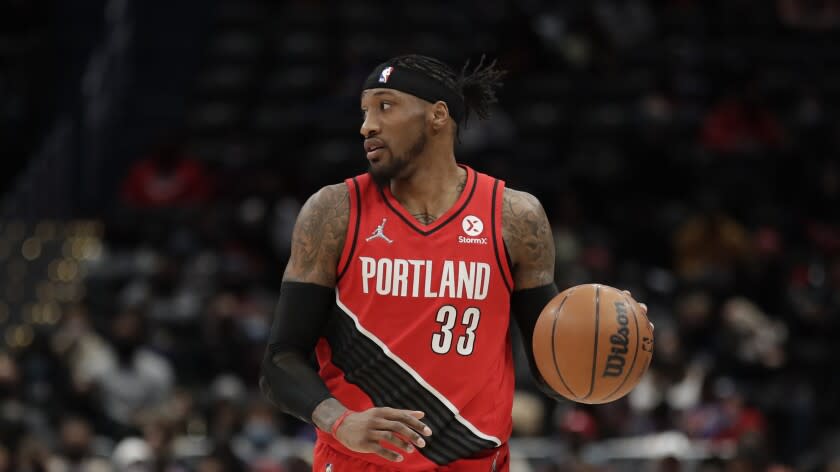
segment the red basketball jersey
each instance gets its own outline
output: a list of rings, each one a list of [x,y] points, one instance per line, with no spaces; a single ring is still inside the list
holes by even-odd
[[[352,410],[362,410],[375,406],[424,411],[433,434],[419,453],[404,454],[406,460],[398,465],[403,470],[428,469],[464,458],[488,455],[510,436],[514,375],[509,329],[510,299],[512,280],[502,236],[501,216],[504,182],[462,166],[467,172],[466,187],[452,208],[428,226],[420,223],[402,207],[387,188],[379,188],[366,173],[346,181],[349,190],[351,211],[343,253],[338,266],[337,309],[317,347],[320,374],[333,395]],[[319,438],[339,450],[376,463],[394,465],[372,454],[359,455],[344,448],[331,436],[319,433]]]

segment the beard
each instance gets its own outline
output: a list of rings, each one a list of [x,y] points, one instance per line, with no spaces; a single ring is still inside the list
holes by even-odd
[[[382,187],[389,185],[390,181],[400,175],[412,160],[423,152],[425,148],[427,139],[425,130],[423,130],[417,139],[407,152],[398,156],[393,154],[390,161],[382,164],[375,168],[369,164],[368,171],[377,186]]]

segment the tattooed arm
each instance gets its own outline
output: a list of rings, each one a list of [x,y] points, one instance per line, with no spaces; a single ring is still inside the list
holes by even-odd
[[[540,374],[534,361],[532,339],[535,324],[543,308],[558,292],[554,282],[555,247],[550,225],[545,213],[539,201],[530,194],[506,188],[503,197],[503,236],[512,264],[511,268],[514,285],[514,291],[511,298],[512,315],[519,328],[532,375],[539,389],[548,396],[558,401],[562,398],[548,386]]]
[[[360,412],[351,412],[332,396],[325,384],[308,360],[324,330],[335,302],[336,269],[342,251],[349,218],[349,193],[344,183],[323,188],[306,202],[299,215],[293,232],[291,256],[284,274],[280,297],[263,365],[260,387],[269,400],[283,410],[315,425],[324,432],[332,433],[338,441],[350,449],[359,452],[374,453],[394,462],[402,457],[395,451],[382,447],[379,441],[387,441],[393,446],[408,452],[425,444],[421,436],[432,433],[420,420],[422,413],[388,408],[373,408]],[[336,427],[339,418],[345,418]]]
[[[260,386],[266,397],[282,410],[308,422],[316,421],[313,413],[321,402],[329,401],[331,396],[326,386],[310,364],[309,359],[326,324],[335,298],[334,291],[338,259],[342,249],[349,217],[349,193],[344,183],[325,187],[309,198],[300,211],[293,231],[291,255],[287,265],[262,367]]]
[[[503,198],[503,237],[513,265],[511,269],[513,273],[514,289],[519,290],[537,287],[552,283],[554,279],[555,248],[550,225],[540,202],[532,194],[505,188]]]
[[[345,239],[349,217],[349,193],[345,184],[338,184],[325,187],[310,197],[301,210],[296,222],[292,239],[291,255],[284,274],[283,281],[312,283],[332,288],[336,281],[336,269]]]

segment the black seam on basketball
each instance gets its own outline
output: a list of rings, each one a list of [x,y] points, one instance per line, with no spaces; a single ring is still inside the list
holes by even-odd
[[[631,304],[625,297],[625,301],[630,309],[630,310],[633,315],[634,322],[636,327],[636,347],[630,367],[627,372],[624,378],[621,382],[614,390],[604,397],[604,400],[608,399],[618,391],[620,390],[630,377],[633,371],[637,357],[638,351],[640,347],[641,341],[639,335],[639,325],[636,313]]]
[[[347,257],[344,263],[344,267],[339,272],[336,281],[339,281],[350,267],[357,241],[361,218],[361,210],[362,212],[361,199],[359,185],[355,177],[352,180],[354,184],[353,186],[356,196],[356,218],[354,231],[350,249]]]
[[[557,374],[563,385],[573,397],[577,398],[577,396],[565,381],[557,363],[555,342],[556,324],[558,320],[560,311],[561,311],[566,301],[571,294],[571,292],[566,295],[554,313],[554,318],[552,326],[551,340],[552,356],[553,363]]]
[[[596,369],[598,349],[599,327],[600,294],[600,286],[595,284],[595,320],[594,341],[590,388],[589,392],[579,400],[584,400],[590,397],[594,390],[594,385]]]
[[[473,170],[473,182],[469,194],[461,206],[448,218],[430,230],[424,231],[416,226],[393,206],[385,194],[382,188],[379,189],[383,199],[390,210],[396,214],[401,219],[412,229],[423,236],[427,236],[437,231],[448,224],[464,210],[471,200],[475,191],[477,185],[478,177]],[[467,170],[468,174],[471,171]]]
[[[499,254],[499,250],[497,242],[496,221],[496,201],[497,189],[499,182],[497,178],[493,185],[491,202],[491,234],[493,241],[493,245],[496,261],[501,273],[503,281],[509,292],[512,292],[512,280],[510,283],[508,280]]]

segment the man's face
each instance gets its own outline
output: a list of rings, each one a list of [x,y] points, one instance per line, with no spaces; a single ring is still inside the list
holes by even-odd
[[[363,115],[363,121],[360,132],[365,139],[364,146],[369,164],[369,172],[378,185],[386,185],[391,179],[403,176],[418,155],[422,153],[426,144],[426,102],[409,94],[389,89],[368,89],[363,92],[361,98],[361,108]]]

